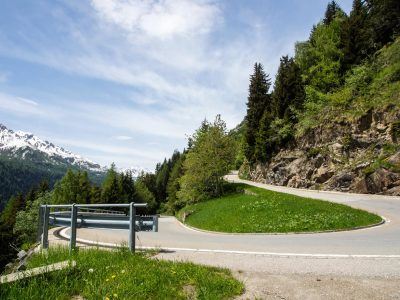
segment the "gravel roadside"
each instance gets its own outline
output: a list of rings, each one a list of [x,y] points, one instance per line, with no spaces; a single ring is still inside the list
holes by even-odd
[[[159,253],[156,258],[179,261],[190,261],[196,263],[228,268],[232,270],[234,275],[246,285],[246,293],[237,299],[366,299],[400,299],[400,259],[369,259],[337,258],[333,259],[287,257],[274,257],[259,255],[191,252],[172,252],[168,253]]]

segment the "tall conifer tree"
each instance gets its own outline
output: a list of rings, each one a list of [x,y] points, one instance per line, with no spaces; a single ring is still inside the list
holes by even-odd
[[[256,63],[254,67],[254,73],[251,75],[250,80],[249,93],[247,105],[247,112],[246,119],[247,125],[245,133],[245,139],[246,143],[245,148],[245,155],[248,160],[253,163],[256,161],[255,153],[256,141],[256,137],[259,127],[261,118],[262,118],[264,111],[271,111],[270,95],[268,93],[271,83],[268,75],[264,72],[263,67],[260,63]]]
[[[349,17],[344,21],[341,36],[341,42],[344,54],[342,66],[343,73],[349,69],[355,64],[359,64],[369,53],[369,49],[372,42],[372,36],[367,24],[367,7],[364,5],[362,0],[354,0],[352,10]]]
[[[108,171],[105,179],[102,186],[102,201],[105,203],[118,203],[120,200],[121,193],[120,186],[118,180],[118,174],[115,169],[115,164],[114,165],[113,163]]]
[[[272,147],[271,142],[272,136],[271,138],[270,126],[273,120],[273,112],[265,110],[261,119],[258,130],[256,133],[256,143],[254,156],[256,161],[260,162],[264,162],[268,161],[271,157],[274,150]]]
[[[171,161],[169,159],[168,161],[165,159],[156,175],[156,185],[157,193],[156,195],[158,202],[165,202],[167,197],[166,189],[169,177]]]
[[[294,110],[300,109],[304,101],[305,96],[304,87],[302,81],[300,67],[295,63],[294,59],[287,56],[283,56],[280,61],[280,65],[276,77],[272,99],[272,107],[274,116],[291,122],[295,121],[295,114]]]
[[[400,35],[400,0],[365,0],[366,4],[368,8],[368,18],[370,30],[374,31],[373,32],[373,50],[375,51],[380,49],[380,48],[388,43],[393,41],[395,37]]]
[[[334,19],[339,11],[342,12],[341,8],[338,5],[335,1],[330,1],[332,2],[328,3],[325,13],[325,18],[324,16],[323,22],[325,25],[329,25]]]
[[[133,177],[131,171],[128,171],[124,173],[121,173],[119,177],[119,181],[121,193],[121,202],[127,203],[134,202],[135,198],[135,190]]]
[[[88,175],[87,171],[82,171],[84,172],[78,172],[78,179],[79,189],[77,199],[77,203],[88,204],[91,202],[91,183],[88,177]]]

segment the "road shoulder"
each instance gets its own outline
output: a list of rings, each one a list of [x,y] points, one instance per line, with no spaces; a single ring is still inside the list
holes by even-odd
[[[280,258],[275,258],[257,255],[207,253],[187,253],[169,252],[167,253],[159,253],[155,258],[178,261],[189,261],[194,263],[229,268],[237,278],[241,280],[246,286],[246,293],[237,299],[400,299],[400,261],[396,259],[354,259],[350,258],[342,259]]]

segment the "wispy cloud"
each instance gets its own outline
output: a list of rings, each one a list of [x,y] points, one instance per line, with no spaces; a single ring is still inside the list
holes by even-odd
[[[165,157],[169,155],[169,153],[152,148],[153,149],[147,149],[143,148],[139,145],[130,147],[122,146],[117,146],[112,144],[102,143],[90,141],[86,141],[70,139],[58,138],[53,138],[53,142],[54,142],[67,148],[72,148],[84,150],[88,150],[91,152],[90,159],[94,159],[98,158],[100,163],[107,165],[114,161],[119,160],[122,158],[130,160],[135,159],[139,162],[146,162],[145,166],[146,165],[151,166],[148,162],[153,162],[155,157]]]
[[[0,93],[0,108],[4,111],[6,111],[20,115],[36,115],[43,116],[45,113],[37,107],[37,103],[36,102],[32,100],[11,95],[2,93]]]
[[[123,141],[130,140],[132,140],[132,137],[130,136],[121,135],[117,136],[114,136],[115,139]]]
[[[38,103],[35,101],[31,99],[21,97],[17,97],[17,99],[23,102],[34,106],[38,106]]]

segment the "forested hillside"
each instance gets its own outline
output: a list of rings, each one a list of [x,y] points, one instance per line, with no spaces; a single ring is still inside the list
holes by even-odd
[[[295,57],[283,56],[271,91],[271,81],[260,63],[256,63],[250,81],[249,94],[242,138],[237,155],[237,161],[244,160],[240,170],[241,177],[273,184],[320,189],[333,189],[366,193],[384,193],[396,195],[400,194],[400,149],[399,144],[400,102],[400,2],[393,0],[354,0],[352,11],[347,16],[334,1],[329,3],[324,18],[312,28],[309,40],[295,44]]]
[[[50,187],[53,187],[55,182],[63,177],[69,167],[65,165],[56,165],[49,163],[41,163],[28,160],[22,160],[18,158],[13,158],[5,157],[0,155],[0,212],[3,210],[9,198],[18,193],[25,193],[32,187],[37,185],[43,181],[47,181]],[[104,178],[105,173],[89,172],[88,175],[91,181],[97,184],[100,184]]]
[[[13,158],[5,157],[0,155],[0,212],[3,210],[9,198],[18,193],[26,193],[29,189],[43,181],[47,181],[51,188],[56,181],[62,178],[68,169],[68,166],[64,165],[56,165],[49,163],[41,163],[28,160],[22,160],[18,158]],[[102,174],[93,172],[89,172],[89,179],[97,184],[100,184],[104,177],[105,173]]]
[[[38,185],[43,180],[47,180],[51,186],[56,180],[60,179],[63,175],[65,171],[53,169],[53,173],[46,168],[40,168],[36,166],[17,159],[11,159],[0,157],[0,212],[3,210],[7,202],[11,196],[16,194],[19,192],[25,193],[33,186]]]

